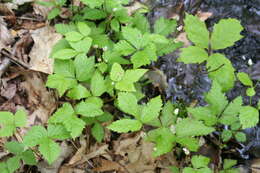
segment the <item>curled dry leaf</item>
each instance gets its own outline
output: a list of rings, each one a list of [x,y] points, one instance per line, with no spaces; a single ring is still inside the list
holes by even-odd
[[[53,59],[49,58],[50,53],[51,53],[53,46],[63,37],[59,34],[55,32],[54,28],[47,26],[42,28],[35,30],[31,32],[31,35],[34,41],[34,45],[29,55],[31,58],[30,65],[32,70],[43,72],[49,74],[53,73]]]

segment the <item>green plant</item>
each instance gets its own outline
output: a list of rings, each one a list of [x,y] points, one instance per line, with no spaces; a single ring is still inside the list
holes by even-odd
[[[256,94],[255,90],[255,86],[254,88],[253,83],[248,74],[243,72],[239,72],[238,74],[237,72],[237,77],[240,82],[244,85],[250,87],[248,88],[247,88],[246,92],[247,96],[251,97],[255,95]]]
[[[47,17],[49,21],[50,20],[53,19],[59,15],[60,15],[62,6],[64,6],[67,0],[52,0],[48,1],[37,1],[38,4],[48,7],[52,7],[51,11],[49,12]]]

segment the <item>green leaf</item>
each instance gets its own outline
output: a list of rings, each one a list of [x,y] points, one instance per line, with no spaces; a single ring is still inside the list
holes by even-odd
[[[70,138],[70,134],[69,133],[63,125],[57,125],[49,124],[48,127],[48,137],[52,139],[64,140]]]
[[[0,125],[1,123],[0,136],[3,137],[7,137],[12,136],[14,132],[16,127],[15,128],[14,118],[13,114],[9,112],[0,112]]]
[[[26,126],[27,120],[27,118],[26,113],[24,109],[19,109],[15,114],[14,118],[15,126],[18,127],[22,127]]]
[[[157,44],[168,44],[169,42],[169,41],[165,36],[157,34],[150,34],[149,37],[150,41]]]
[[[236,140],[239,142],[246,142],[246,134],[242,132],[237,132],[235,135]]]
[[[87,88],[80,84],[78,84],[78,85],[70,90],[69,91],[67,94],[67,96],[71,98],[72,99],[79,100],[83,98],[87,98],[87,97],[91,96],[90,90],[89,92],[87,89]]]
[[[205,99],[210,105],[210,109],[211,111],[214,115],[218,115],[224,110],[228,103],[227,99],[224,93],[222,93],[220,84],[218,82],[214,81],[213,80],[212,86],[210,91],[206,94]]]
[[[91,83],[90,87],[91,91],[94,96],[101,96],[105,91],[106,93],[106,87],[104,78],[100,73],[98,70],[96,70],[91,79]]]
[[[94,69],[95,62],[95,58],[93,57],[88,58],[84,55],[80,56],[77,56],[74,61],[74,63],[76,70],[76,76],[77,80],[82,81],[87,81],[87,80],[91,79],[92,76],[94,72],[95,68]]]
[[[47,138],[45,139],[40,143],[39,150],[42,155],[43,155],[44,159],[46,159],[49,164],[51,164],[57,159],[60,154],[61,150],[58,144],[53,141],[50,139]]]
[[[186,48],[182,48],[181,51],[180,57],[178,59],[179,62],[182,62],[186,64],[195,63],[201,63],[208,59],[208,55],[206,51],[203,49],[199,47],[194,46],[190,46]]]
[[[90,34],[91,30],[91,28],[84,22],[78,22],[77,25],[77,27],[79,31],[82,35],[87,36]]]
[[[75,78],[75,68],[72,60],[61,60],[55,59],[54,66],[54,73],[65,76],[66,77]]]
[[[79,0],[82,2],[87,5],[91,8],[101,7],[104,2],[104,0]]]
[[[121,54],[122,55],[127,56],[135,52],[136,49],[132,46],[128,42],[124,40],[120,40],[119,42],[115,44],[114,50]]]
[[[208,135],[209,134],[216,130],[212,127],[208,127],[206,126],[200,121],[188,118],[182,120],[176,124],[176,133],[178,137],[196,136]]]
[[[142,123],[148,123],[158,117],[160,112],[162,108],[162,101],[160,96],[156,96],[158,97],[153,98],[148,102],[146,106],[143,107],[141,114],[141,119]]]
[[[119,92],[118,95],[118,105],[120,109],[124,112],[129,114],[135,116],[135,117],[139,115],[139,108],[137,102],[138,101],[135,96],[134,94],[127,92]]]
[[[185,25],[184,28],[186,32],[189,39],[197,46],[203,48],[208,48],[209,42],[209,33],[204,22],[200,21],[201,20],[197,17],[190,15],[186,13],[186,16],[184,21]]]
[[[221,137],[223,141],[224,142],[225,142],[229,141],[232,137],[232,131],[228,130],[223,130],[222,134],[221,132]]]
[[[71,104],[67,103],[65,103],[61,106],[63,107],[61,107],[49,118],[48,123],[54,123],[54,124],[58,123],[62,123],[68,119],[75,114],[74,111],[73,106],[72,108]]]
[[[139,49],[146,45],[146,41],[142,34],[138,29],[129,27],[123,27],[122,30],[122,34],[124,38],[136,48]]]
[[[55,24],[55,27],[54,25],[56,32],[57,32],[63,35],[65,35],[67,32],[76,31],[76,28],[74,24],[65,24],[61,23],[59,24]]]
[[[96,121],[97,119],[98,121],[104,123],[102,122],[107,122],[113,120],[113,115],[112,115],[108,112],[104,112],[104,114],[100,116],[96,117]]]
[[[83,19],[94,20],[98,20],[106,18],[107,16],[105,12],[105,11],[100,10],[96,9],[94,9],[86,8],[84,12],[84,14]]]
[[[257,109],[253,107],[249,106],[243,106],[240,110],[240,112],[239,116],[240,122],[242,124],[242,128],[244,128],[242,129],[254,127],[258,123],[259,119],[259,113]]]
[[[183,46],[183,43],[181,42],[175,42],[174,40],[170,39],[168,44],[156,44],[156,46],[157,52],[156,52],[158,56],[161,56],[166,55],[173,52],[175,50]]]
[[[206,106],[207,107],[199,107],[193,108],[191,107],[187,109],[189,113],[191,113],[195,119],[196,118],[198,120],[202,120],[204,121],[206,125],[211,126],[212,126],[217,123],[217,118],[214,113],[211,112],[211,108]]]
[[[233,124],[234,123],[238,120],[238,117],[237,116],[242,106],[243,100],[242,102],[242,97],[240,96],[236,98],[230,103],[229,104],[226,108],[222,114],[222,115],[219,120],[222,124],[229,125]]]
[[[176,142],[180,144],[185,147],[186,147],[191,151],[195,152],[198,151],[199,147],[200,148],[199,140],[197,138],[191,137],[177,137],[176,140]]]
[[[85,38],[79,41],[75,42],[69,42],[72,48],[76,50],[78,52],[83,53],[85,54],[86,52],[87,54],[91,46],[92,42],[92,38],[88,37],[85,37]]]
[[[76,105],[75,109],[77,113],[83,116],[90,117],[94,117],[102,115],[104,112],[102,110],[100,105],[95,104],[95,102],[82,102],[84,101],[80,102],[80,103]]]
[[[101,48],[106,49],[111,47],[111,41],[107,35],[103,34],[99,35],[91,35],[91,37],[93,40],[93,41],[92,45],[97,46],[99,47],[97,48]]]
[[[9,171],[7,172],[10,173],[14,173],[18,168],[19,170],[20,164],[20,158],[18,156],[14,156],[16,157],[9,158],[6,163]]]
[[[251,88],[247,88],[246,92],[247,96],[251,97],[255,95],[256,93],[255,89],[252,87]]]
[[[10,173],[8,169],[7,164],[4,162],[0,162],[0,169],[2,172],[3,173]]]
[[[154,25],[154,33],[166,36],[170,35],[169,34],[174,32],[176,28],[177,24],[176,20],[171,20],[163,18],[165,17],[161,17],[157,20],[156,21]]]
[[[22,160],[26,163],[24,164],[31,165],[36,165],[37,163],[36,159],[35,158],[34,154],[32,150],[28,149],[29,150],[24,151],[21,156]]]
[[[119,81],[123,79],[122,78],[124,77],[124,71],[120,64],[116,63],[115,62],[112,66],[111,73],[110,71],[110,76],[111,80],[115,81]]]
[[[139,13],[136,13],[133,19],[132,18],[133,26],[142,32],[143,34],[147,32],[149,33],[150,31],[150,26],[149,22],[145,16]]]
[[[223,55],[218,53],[217,53],[210,56],[207,61],[207,67],[211,72],[209,73],[209,77],[213,80],[217,81],[222,87],[222,91],[227,91],[234,87],[235,78],[234,69],[231,62]]]
[[[138,120],[126,119],[123,119],[115,121],[113,123],[106,127],[109,129],[116,132],[121,133],[126,133],[130,131],[131,132],[137,131],[141,129],[142,127],[142,123]]]
[[[47,19],[49,20],[53,19],[61,13],[60,9],[58,8],[53,8],[48,14]]]
[[[237,164],[237,160],[228,159],[224,159],[224,163],[223,167],[224,169],[228,169],[231,168]]]
[[[243,29],[243,28],[238,20],[234,19],[221,19],[218,23],[214,25],[213,30],[213,32],[211,38],[211,45],[212,49],[216,50],[219,49],[223,49],[232,46],[234,43],[242,38],[242,34],[241,36],[240,33]]]
[[[191,162],[193,166],[193,167],[199,169],[197,168],[202,168],[207,167],[210,161],[211,160],[207,157],[200,155],[196,155],[192,157]]]
[[[75,115],[70,117],[69,116],[69,120],[68,118],[67,120],[63,122],[64,125],[67,130],[68,131],[69,131],[72,138],[74,139],[82,134],[82,132],[85,127],[85,122],[76,116]]]
[[[104,137],[104,132],[105,134],[103,127],[100,123],[95,123],[93,127],[91,129],[91,133],[94,138],[99,142],[101,142],[102,141]]]
[[[239,72],[238,74],[237,72],[237,77],[242,84],[246,86],[251,86],[252,88],[253,84],[253,83],[248,74],[243,72]]]
[[[120,30],[120,24],[118,20],[114,18],[113,20],[112,18],[110,25],[111,29],[117,32],[121,31]]]
[[[56,59],[67,60],[65,59],[70,59],[74,57],[78,54],[78,52],[72,49],[66,48],[67,49],[62,49],[54,53],[52,57]]]
[[[167,127],[175,123],[177,118],[177,116],[173,114],[174,110],[174,106],[173,105],[170,101],[167,101],[162,110],[162,115],[161,113],[160,120],[161,122],[164,127]]]
[[[188,167],[185,167],[182,172],[183,173],[197,173],[197,171],[192,168]]]
[[[5,148],[10,152],[17,155],[20,154],[24,151],[24,146],[23,144],[16,141],[9,141],[11,142],[7,142],[5,145]]]
[[[55,53],[64,49],[71,49],[71,47],[68,42],[68,41],[63,38],[64,39],[60,39],[52,48],[51,55],[50,53],[50,58],[55,58],[53,56]]]
[[[72,32],[68,32],[65,34],[65,38],[67,41],[74,42],[80,41],[84,36],[80,33],[75,31],[70,31]]]
[[[41,126],[33,126],[26,134],[23,139],[23,142],[25,146],[29,147],[33,147],[41,143],[43,139],[47,137],[48,136],[47,132],[45,128]]]
[[[65,91],[74,87],[77,86],[77,81],[75,79],[67,77],[61,76],[63,75],[55,74],[51,74],[53,75],[49,75],[48,78],[47,83],[46,81],[46,86],[50,88],[54,88],[58,90],[59,95],[62,96],[65,92]]]

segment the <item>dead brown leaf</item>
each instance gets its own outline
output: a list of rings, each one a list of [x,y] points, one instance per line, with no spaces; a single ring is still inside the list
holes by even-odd
[[[214,14],[211,12],[206,12],[198,11],[196,15],[201,21],[205,21],[206,20]]]
[[[108,160],[102,159],[98,159],[100,160],[96,162],[99,162],[101,165],[100,166],[93,169],[93,171],[103,172],[108,171],[122,171],[124,170],[121,165],[115,162]]]

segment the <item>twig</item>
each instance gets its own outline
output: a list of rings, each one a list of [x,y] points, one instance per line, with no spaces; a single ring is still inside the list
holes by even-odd
[[[12,54],[7,51],[8,50],[2,49],[2,52],[0,52],[12,61],[12,62],[25,68],[25,69],[29,69],[29,66],[25,63],[21,61],[19,61],[16,57],[15,59],[15,55]]]

